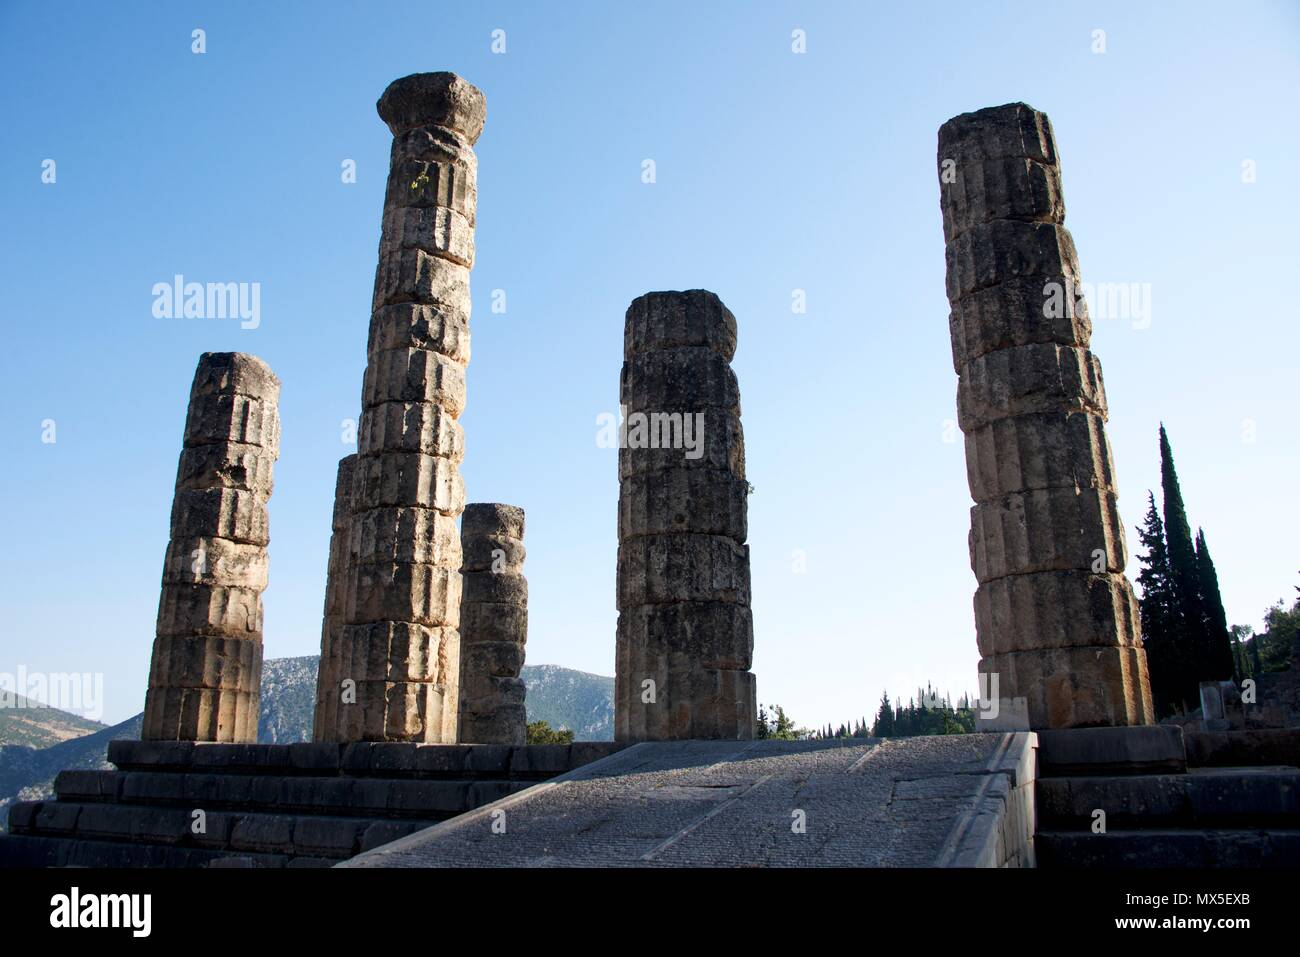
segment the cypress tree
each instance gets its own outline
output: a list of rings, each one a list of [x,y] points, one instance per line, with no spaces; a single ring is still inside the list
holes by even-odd
[[[1141,568],[1136,580],[1141,588],[1139,609],[1154,705],[1159,715],[1166,716],[1186,706],[1185,668],[1182,659],[1185,649],[1179,648],[1175,626],[1176,609],[1164,527],[1153,494],[1149,491],[1149,506],[1142,526],[1137,528],[1140,543],[1147,553],[1138,555]]]
[[[1202,528],[1198,528],[1195,544],[1195,552],[1199,585],[1198,594],[1207,646],[1203,670],[1204,677],[1219,680],[1229,680],[1233,678],[1234,659],[1230,636],[1215,567],[1209,554]]]
[[[1174,603],[1173,631],[1174,639],[1184,671],[1180,684],[1188,702],[1193,708],[1199,699],[1199,681],[1212,677],[1207,670],[1218,670],[1210,667],[1204,615],[1200,602],[1200,584],[1195,549],[1167,434],[1162,423],[1159,430],[1165,535]]]

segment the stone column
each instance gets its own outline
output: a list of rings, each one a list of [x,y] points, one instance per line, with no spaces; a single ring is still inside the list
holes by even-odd
[[[737,379],[729,364],[736,347],[736,319],[713,292],[652,292],[633,301],[626,314],[621,400],[625,418],[619,460],[620,473],[615,735],[619,741],[682,739],[752,739],[756,720],[755,678],[750,671],[753,640],[747,536],[747,492]]]
[[[964,434],[969,485],[974,501],[969,553],[978,584],[974,602],[981,672],[998,677],[986,692],[1036,728],[1145,724],[1154,720],[1134,592],[1123,573],[1127,556],[1112,458],[1104,427],[1107,411],[1100,365],[1088,348],[1092,328],[1080,293],[1076,250],[1065,226],[1058,157],[1048,117],[1021,103],[956,116],[940,128],[938,150],[952,348],[958,377],[958,423]]]
[[[524,663],[527,632],[527,582],[522,572],[524,557],[524,511],[519,507],[493,503],[467,504],[461,519],[462,566],[460,716],[459,740],[465,743],[526,744],[525,686],[519,675]]]
[[[377,109],[393,135],[363,389],[358,451],[352,483],[351,557],[340,638],[340,682],[350,682],[355,704],[343,689],[336,723],[338,741],[456,742],[459,663],[460,547],[455,521],[465,504],[459,464],[463,456],[463,431],[457,421],[465,405],[465,370],[469,359],[470,275],[476,195],[476,160],[472,147],[483,127],[486,106],[482,93],[452,73],[427,73],[395,80],[380,97]]]
[[[267,507],[272,491],[272,471],[279,447],[278,380],[262,360],[243,353],[204,353],[200,358],[191,391],[176,484],[142,731],[142,739],[223,742],[256,742],[262,657],[262,592],[267,585],[269,529]]]
[[[356,454],[343,457],[338,464],[327,569],[326,592],[322,628],[321,649],[319,661],[313,731],[313,741],[337,741],[339,705],[342,691],[340,662],[341,646],[340,638],[344,617],[346,590],[351,565],[349,548],[350,540],[351,491]]]

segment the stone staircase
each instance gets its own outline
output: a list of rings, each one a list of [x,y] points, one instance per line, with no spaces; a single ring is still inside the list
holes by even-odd
[[[1187,732],[1175,727],[1108,728],[1039,732],[1035,849],[1039,868],[1223,868],[1300,867],[1300,731]],[[1105,832],[1092,831],[1099,810],[1104,812]]]
[[[322,867],[335,863],[512,794],[616,752],[621,745],[599,742],[564,745],[426,745],[381,743],[272,745],[113,741],[107,757],[117,770],[67,770],[56,777],[54,800],[15,803],[10,809],[7,835],[0,835],[0,866],[179,867],[249,866],[262,867]]]

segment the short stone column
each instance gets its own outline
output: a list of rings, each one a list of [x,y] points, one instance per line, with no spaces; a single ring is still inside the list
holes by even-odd
[[[524,511],[519,507],[493,503],[468,503],[461,518],[462,571],[460,712],[459,740],[464,743],[526,744],[525,686],[519,676],[524,663],[528,621],[527,582],[523,574],[524,551]]]
[[[1048,117],[1021,103],[956,116],[940,127],[938,149],[952,349],[958,378],[958,423],[964,434],[969,485],[975,504],[971,511],[970,556],[978,584],[974,603],[981,672],[990,676],[982,692],[1035,728],[1144,724],[1154,720],[1135,596],[1123,572],[1127,558],[1113,462],[1104,427],[1107,411],[1100,364],[1088,348],[1091,332],[1073,240],[1063,223],[1065,213],[1056,147]]]
[[[736,349],[736,319],[713,292],[652,292],[633,301],[625,317],[625,358],[621,381],[620,489],[618,534],[615,736],[618,741],[685,739],[752,739],[756,723],[755,677],[750,671],[753,641],[747,537],[747,493],[738,383],[729,363]]]
[[[177,477],[141,737],[146,740],[256,742],[262,657],[262,593],[267,584],[269,529],[267,507],[272,491],[272,474],[279,447],[279,381],[262,359],[242,353],[206,353],[201,356],[192,386]]]
[[[469,358],[470,287],[476,195],[476,160],[472,147],[483,127],[486,106],[482,93],[452,73],[425,73],[396,80],[382,93],[377,110],[394,135],[375,283],[356,462],[352,481],[351,552],[339,649],[341,693],[336,723],[338,741],[456,742],[459,664],[460,544],[454,521],[464,507],[464,485],[458,469],[464,450],[463,430],[457,421],[465,405],[465,371]]]
[[[350,543],[351,491],[356,454],[343,457],[338,464],[327,569],[326,587],[313,728],[313,741],[337,741],[338,727],[338,709],[343,692],[340,659],[342,648],[340,638],[343,625],[346,591],[351,565],[349,547]]]

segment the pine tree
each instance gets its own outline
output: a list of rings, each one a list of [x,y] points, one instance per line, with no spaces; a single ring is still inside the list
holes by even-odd
[[[1204,616],[1202,624],[1206,639],[1206,653],[1203,671],[1206,679],[1229,680],[1233,677],[1234,659],[1230,636],[1215,567],[1209,554],[1202,528],[1198,528],[1195,544],[1195,551],[1199,585],[1198,594],[1200,607]]]
[[[1140,543],[1147,553],[1138,555],[1141,570],[1136,579],[1141,589],[1139,604],[1140,615],[1154,705],[1158,714],[1164,716],[1186,706],[1184,651],[1177,643],[1177,631],[1175,627],[1176,609],[1164,527],[1153,494],[1148,491],[1149,507],[1142,526],[1137,528]]]

